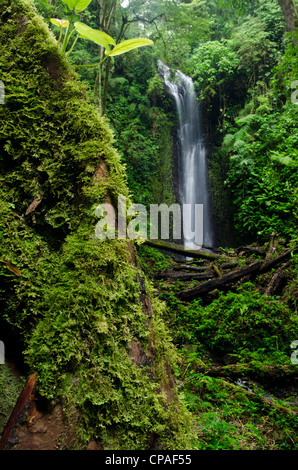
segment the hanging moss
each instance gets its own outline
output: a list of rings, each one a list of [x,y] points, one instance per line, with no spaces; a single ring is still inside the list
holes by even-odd
[[[61,399],[65,408],[77,408],[80,418],[77,434],[82,444],[93,438],[101,440],[105,449],[147,449],[150,434],[158,435],[160,448],[184,449],[190,446],[191,432],[189,417],[169,377],[168,371],[175,367],[176,355],[162,320],[163,308],[159,303],[154,306],[154,315],[150,320],[146,318],[140,298],[140,279],[144,276],[131,262],[126,242],[117,240],[98,241],[94,235],[96,220],[93,209],[104,200],[116,201],[119,194],[128,195],[125,173],[113,144],[113,135],[106,122],[88,100],[87,90],[77,77],[68,61],[62,55],[53,36],[28,0],[2,0],[0,8],[1,79],[5,86],[6,101],[0,108],[0,123],[2,131],[0,138],[1,159],[0,226],[1,253],[0,272],[1,281],[0,302],[2,319],[18,333],[24,344],[24,357],[32,372],[37,372],[37,390],[40,395],[53,402]],[[132,341],[139,343],[146,359],[143,366],[132,359]]]

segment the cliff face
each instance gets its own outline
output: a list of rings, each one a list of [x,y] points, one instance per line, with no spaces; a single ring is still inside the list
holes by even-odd
[[[20,344],[29,373],[36,374],[37,405],[33,416],[60,416],[54,439],[46,439],[52,431],[46,428],[38,432],[38,446],[26,431],[33,418],[18,432],[19,448],[85,448],[91,440],[103,449],[146,449],[152,446],[167,449],[189,448],[190,428],[189,418],[179,399],[172,374],[177,358],[162,320],[163,306],[149,298],[147,282],[138,268],[132,245],[120,240],[99,241],[94,237],[96,223],[95,208],[104,201],[116,202],[119,194],[127,196],[125,173],[113,144],[113,136],[107,124],[88,100],[87,90],[78,80],[71,66],[60,52],[53,36],[36,12],[30,0],[2,0],[0,7],[0,77],[5,87],[5,103],[0,105],[0,231],[1,253],[0,276],[0,331],[9,331]],[[64,421],[65,410],[69,421]]]

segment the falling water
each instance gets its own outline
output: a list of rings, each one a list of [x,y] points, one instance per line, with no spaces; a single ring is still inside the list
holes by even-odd
[[[189,229],[194,230],[194,213],[196,204],[203,204],[203,245],[212,246],[212,235],[208,191],[208,179],[206,163],[206,149],[204,141],[201,106],[198,104],[192,79],[179,71],[175,71],[175,76],[171,79],[172,74],[170,69],[159,60],[159,71],[163,77],[165,83],[169,92],[175,100],[179,119],[179,130],[178,134],[179,140],[179,189],[180,203],[183,205],[190,204],[192,209],[192,213],[187,213],[183,212],[184,223]],[[199,248],[193,239],[187,240],[184,236],[184,245],[195,250]]]

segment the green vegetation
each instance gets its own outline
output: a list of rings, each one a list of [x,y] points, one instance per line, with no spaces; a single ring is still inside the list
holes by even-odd
[[[182,325],[177,328],[183,339],[184,324],[189,340],[203,344],[208,351],[218,357],[229,355],[233,356],[239,362],[246,363],[255,360],[264,363],[289,363],[289,345],[298,335],[298,321],[297,316],[292,314],[289,308],[278,300],[270,297],[266,298],[254,289],[254,285],[250,283],[245,283],[236,292],[222,293],[209,306],[202,306],[200,301],[195,301],[178,317],[177,322]]]
[[[90,40],[104,48],[105,58],[97,65],[101,65],[106,59],[122,54],[139,47],[154,44],[151,40],[144,38],[139,38],[127,40],[117,45],[114,39],[103,31],[96,30],[80,22],[74,22],[74,29],[71,29],[73,21],[74,14],[79,13],[87,8],[91,0],[82,1],[82,0],[73,1],[68,1],[68,7],[72,10],[71,21],[51,18],[51,23],[60,27],[60,34],[58,39],[58,43],[60,42],[64,26],[66,29],[62,46],[62,51],[66,52],[71,35],[75,32],[77,34],[70,49],[67,53],[68,56],[72,51],[76,43],[79,38]],[[114,46],[111,51],[110,45]],[[91,66],[96,66],[96,64],[92,64]]]
[[[0,388],[1,392],[0,409],[0,435],[1,435],[6,425],[13,410],[17,400],[22,390],[23,381],[18,380],[11,372],[10,367],[6,364],[0,366]]]
[[[158,72],[158,60],[191,76],[204,110],[204,126],[210,153],[208,160],[212,206],[222,253],[239,267],[249,262],[272,259],[297,244],[297,147],[298,139],[295,83],[298,79],[297,31],[288,31],[292,19],[282,13],[283,1],[177,0],[132,0],[125,6],[114,0],[34,0],[4,0],[0,7],[1,80],[5,85],[5,104],[0,104],[0,246],[0,324],[19,338],[28,370],[37,374],[37,394],[53,406],[60,402],[67,413],[74,409],[78,418],[74,448],[84,449],[90,440],[99,441],[104,449],[143,450],[153,444],[161,449],[236,450],[297,450],[297,391],[294,387],[297,367],[291,363],[291,342],[298,340],[297,307],[297,253],[267,273],[249,276],[190,302],[178,301],[177,292],[199,285],[200,280],[159,279],[158,274],[177,269],[183,261],[142,244],[136,247],[122,240],[96,240],[96,206],[107,201],[116,207],[119,194],[129,201],[146,205],[177,202],[177,115]],[[26,377],[19,383],[5,366],[0,366],[0,433],[2,432]],[[221,259],[205,266],[189,262],[184,271],[212,273],[211,279],[221,275]],[[229,248],[254,242],[251,252]],[[269,240],[274,232],[276,244],[271,251]]]
[[[294,292],[297,287],[297,261],[293,260],[290,275],[291,281],[282,298],[266,296],[261,292],[264,279],[260,278],[235,286],[229,292],[215,292],[211,298],[198,299],[186,304],[178,300],[175,293],[184,287],[182,282],[155,281],[155,287],[167,306],[167,320],[173,336],[173,340],[179,349],[180,357],[178,377],[181,389],[184,393],[187,405],[195,420],[196,438],[192,445],[198,450],[296,450],[297,420],[297,393],[293,380],[296,374],[296,366],[291,364],[291,343],[298,335],[297,311],[293,303],[297,296]],[[172,256],[165,256],[146,246],[141,246],[138,250],[142,260],[143,269],[151,276],[158,272],[170,269],[173,264]]]
[[[260,450],[298,450],[295,441],[297,433],[297,420],[285,406],[281,400],[274,403],[263,397],[267,394],[262,390],[254,390],[254,394],[234,384],[201,374],[191,374],[187,385],[188,391],[186,395],[190,408],[197,417],[196,429],[198,434],[197,445],[197,450]]]
[[[155,432],[163,448],[187,447],[190,433],[188,413],[174,390],[173,403],[167,406],[168,370],[175,368],[176,354],[169,340],[169,335],[162,323],[162,308],[157,304],[154,309],[155,315],[151,322],[146,322],[139,297],[141,272],[131,264],[126,242],[116,240],[99,242],[93,235],[96,223],[95,208],[101,201],[117,199],[118,194],[128,195],[123,167],[113,145],[112,134],[105,120],[89,102],[85,87],[81,84],[57,46],[56,41],[34,10],[31,2],[15,0],[12,9],[10,0],[1,3],[0,43],[4,52],[1,57],[2,76],[6,89],[6,102],[0,109],[1,129],[1,197],[0,212],[1,234],[1,319],[22,339],[26,362],[38,378],[37,392],[50,401],[62,400],[64,407],[74,408],[79,412],[76,445],[79,449],[92,438],[101,439],[105,448],[145,449],[150,435]],[[132,340],[137,341],[145,356],[152,355],[146,370],[134,362],[130,354]],[[15,272],[8,271],[4,261],[16,267]]]

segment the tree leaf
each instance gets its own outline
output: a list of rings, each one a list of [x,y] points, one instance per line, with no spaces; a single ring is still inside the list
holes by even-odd
[[[105,37],[108,42],[108,44],[110,44],[114,46],[116,46],[115,40],[110,36],[104,32],[100,31],[96,31],[100,33],[101,33],[102,36]]]
[[[107,55],[114,56],[119,55],[125,53],[130,50],[141,47],[149,45],[153,45],[153,41],[150,40],[145,38],[134,38],[136,39],[131,39],[124,41],[121,43],[116,45],[111,52],[106,52]]]
[[[88,6],[91,1],[91,0],[62,0],[66,3],[66,1],[67,1],[68,7],[71,10],[75,9],[76,12],[80,12],[84,10]]]
[[[74,25],[79,34],[92,41],[102,46],[109,51],[110,49],[109,44],[115,45],[115,43],[114,39],[107,34],[101,31],[97,30],[94,29],[80,22],[76,22]]]

